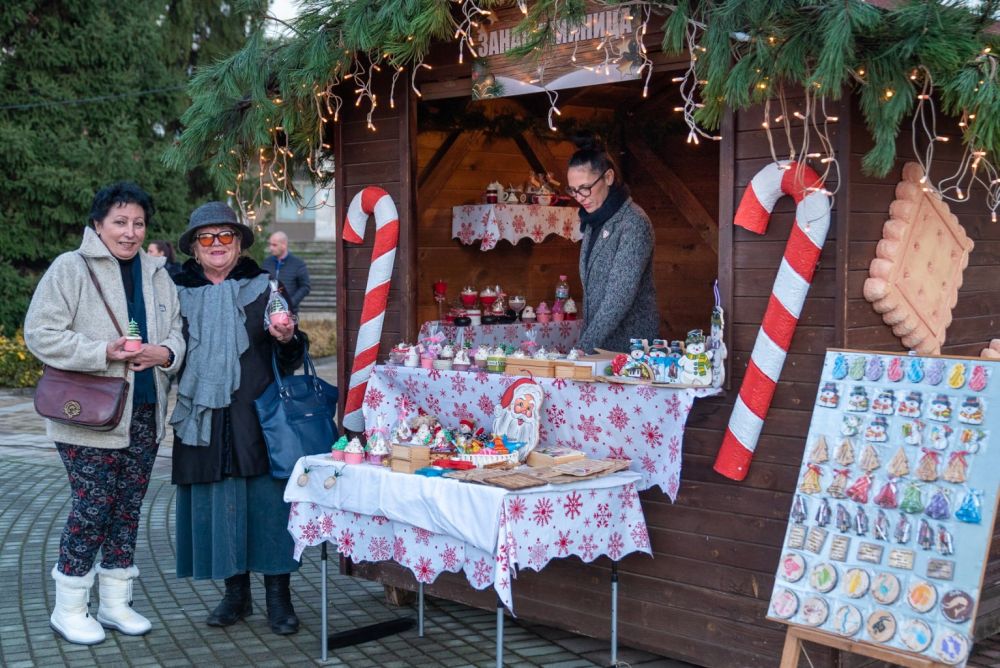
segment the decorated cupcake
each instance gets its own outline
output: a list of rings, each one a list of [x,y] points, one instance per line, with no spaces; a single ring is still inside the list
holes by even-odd
[[[343,434],[331,447],[331,456],[336,461],[345,461],[345,450],[348,445],[348,438]]]
[[[379,435],[375,435],[369,442],[369,451],[367,457],[369,463],[375,465],[385,465],[388,461],[389,453],[389,449],[385,439]]]
[[[464,371],[469,369],[472,364],[467,351],[464,347],[460,347],[455,354],[451,369],[458,371]]]
[[[420,363],[419,353],[416,345],[409,348],[404,358],[403,363],[406,367],[418,367]]]
[[[521,315],[522,322],[536,322],[536,314],[534,308],[529,305],[526,306]]]
[[[344,461],[348,464],[359,464],[364,461],[365,451],[363,446],[358,438],[355,438],[350,440],[344,451]]]
[[[478,348],[474,356],[474,362],[476,367],[480,369],[486,369],[487,367],[490,350],[487,344],[481,344]]]
[[[550,322],[551,318],[551,312],[546,302],[542,301],[539,305],[536,312],[537,314],[537,321],[544,324]]]
[[[565,319],[565,315],[564,306],[562,300],[556,300],[552,308],[552,317],[554,321],[559,322],[563,321]]]
[[[566,320],[575,321],[577,317],[578,312],[576,303],[572,298],[568,298],[563,305],[563,310],[565,314]]]
[[[504,350],[501,346],[498,346],[490,352],[487,361],[487,370],[493,372],[498,372],[502,373],[505,369],[506,363],[506,354]]]
[[[453,345],[447,342],[443,347],[439,355],[439,359],[454,359],[455,355],[455,350]]]

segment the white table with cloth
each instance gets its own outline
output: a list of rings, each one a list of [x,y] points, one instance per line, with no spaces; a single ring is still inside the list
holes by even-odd
[[[577,344],[582,330],[583,321],[579,319],[571,321],[540,323],[517,323],[460,327],[438,321],[425,321],[419,332],[419,339],[427,338],[436,331],[444,336],[447,341],[471,342],[474,352],[479,345],[486,344],[492,348],[500,344],[509,344],[519,348],[523,341],[532,340],[540,347],[550,351],[557,350],[565,354]]]
[[[588,563],[605,554],[613,561],[612,648],[616,642],[616,615],[617,561],[631,552],[651,553],[649,536],[638,497],[639,474],[625,472],[563,485],[549,485],[517,491],[443,478],[391,472],[387,467],[364,464],[350,465],[335,461],[327,454],[299,459],[285,491],[285,501],[292,503],[288,528],[294,540],[297,560],[306,547],[332,542],[340,554],[357,561],[393,560],[411,571],[419,584],[421,632],[423,613],[423,584],[433,582],[441,573],[462,571],[474,589],[494,588],[498,598],[497,637],[498,666],[502,655],[502,604],[513,612],[512,581],[520,567],[540,571],[551,559],[573,555]],[[297,479],[309,468],[307,485],[300,486]],[[326,595],[323,602],[323,635],[326,639]],[[327,488],[327,479],[336,476],[336,482]]]
[[[551,234],[555,234],[575,242],[583,239],[580,231],[579,208],[575,206],[544,206],[536,204],[499,204],[463,205],[453,207],[452,236],[468,246],[477,241],[481,241],[481,251],[491,250],[502,239],[514,244],[526,237],[538,244]]]
[[[626,458],[631,460],[631,470],[639,474],[638,490],[643,490],[658,486],[673,502],[679,490],[684,428],[695,398],[722,393],[718,388],[675,388],[646,385],[574,381],[569,379],[536,377],[545,394],[539,444],[569,447],[583,451],[592,458]],[[481,371],[451,371],[379,365],[375,367],[369,380],[363,406],[366,424],[375,425],[380,414],[384,424],[394,427],[398,416],[405,413],[413,415],[420,409],[437,416],[446,427],[455,428],[461,419],[468,419],[490,430],[494,408],[506,388],[519,377]]]

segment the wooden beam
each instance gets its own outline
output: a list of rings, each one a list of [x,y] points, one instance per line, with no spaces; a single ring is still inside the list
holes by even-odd
[[[552,154],[545,141],[529,130],[523,133],[523,137],[526,143],[530,148],[546,172],[550,172],[555,179],[561,183],[565,182],[565,177],[567,165],[562,163]]]
[[[454,141],[440,159],[434,169],[418,187],[418,206],[423,207],[428,203],[434,201],[471,147],[478,143],[482,135],[482,131],[462,132]]]
[[[418,178],[418,187],[422,186],[433,173],[443,157],[445,156],[451,147],[461,134],[462,130],[455,129],[449,132],[449,133],[438,147],[434,154],[427,163]]]
[[[719,231],[717,221],[708,213],[699,200],[687,187],[681,178],[647,146],[633,139],[627,143],[628,150],[645,168],[653,177],[653,181],[668,198],[674,203],[681,214],[715,252],[719,252]]]

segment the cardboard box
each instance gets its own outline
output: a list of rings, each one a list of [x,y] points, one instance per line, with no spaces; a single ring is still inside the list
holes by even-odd
[[[530,467],[548,467],[563,463],[584,459],[585,455],[582,451],[576,450],[570,448],[557,446],[548,446],[537,448],[529,453],[526,462]]]
[[[397,444],[393,443],[391,449],[391,456],[393,460],[413,461],[420,462],[422,466],[429,464],[431,458],[429,446],[417,445]]]
[[[539,360],[528,358],[519,358],[507,357],[505,371],[505,375],[522,376],[549,377],[555,377],[555,362],[551,360]]]

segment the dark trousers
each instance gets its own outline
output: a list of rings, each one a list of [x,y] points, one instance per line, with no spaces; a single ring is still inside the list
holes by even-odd
[[[98,550],[102,548],[102,568],[128,568],[133,562],[142,502],[147,490],[158,447],[156,439],[155,404],[142,404],[133,408],[128,448],[108,449],[56,443],[58,451],[67,471],[71,489],[72,506],[61,537],[58,564],[59,571],[68,576],[84,576],[93,568]]]

